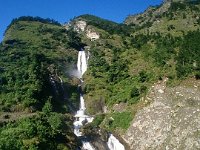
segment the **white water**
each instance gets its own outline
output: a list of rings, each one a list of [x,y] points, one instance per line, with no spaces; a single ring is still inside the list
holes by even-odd
[[[85,51],[81,50],[83,51],[79,51],[78,56],[77,68],[78,70],[81,74],[82,76],[84,74],[87,69],[87,60],[86,56]]]
[[[118,139],[111,134],[108,140],[107,144],[110,150],[125,150],[125,147],[120,143]]]
[[[85,115],[85,110],[86,110],[84,98],[83,97],[81,93],[80,95],[80,107],[75,116],[76,119],[73,124],[74,124],[74,134],[79,137],[82,136],[82,132],[80,132],[80,128],[85,124],[87,123],[91,123],[92,122],[94,118],[87,115]],[[82,83],[83,81],[81,79],[83,74],[84,74],[87,69],[87,61],[89,58],[89,54],[87,58],[86,57],[85,51],[81,50],[83,51],[79,51],[78,56],[77,68],[79,73],[81,74],[81,75],[80,79]],[[110,150],[125,150],[124,146],[111,134],[108,140],[107,144]],[[83,147],[84,150],[95,150],[91,144],[89,143],[91,142],[82,141]]]
[[[75,116],[76,119],[73,124],[74,124],[74,134],[79,137],[82,136],[82,132],[80,132],[80,128],[85,124],[87,123],[91,123],[92,122],[94,118],[87,115],[85,115],[85,110],[86,110],[85,106],[85,102],[83,97],[81,93],[80,96],[80,107]],[[86,56],[85,51],[81,50],[83,51],[79,51],[78,56],[77,68],[79,73],[81,74],[81,79],[82,77],[82,76],[85,72],[87,69],[87,60]],[[82,141],[83,147],[84,150],[94,150],[94,149],[90,143],[85,141]],[[81,82],[83,82],[82,79]]]

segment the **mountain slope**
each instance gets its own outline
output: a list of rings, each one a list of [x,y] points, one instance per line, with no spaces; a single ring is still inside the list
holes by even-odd
[[[181,36],[185,33],[189,31],[193,31],[199,29],[199,22],[200,24],[199,13],[200,7],[198,1],[180,1],[167,1],[162,4],[162,5],[154,7],[149,7],[144,13],[127,17],[124,23],[133,26],[137,26],[141,29],[135,33],[133,34],[142,33],[154,33],[158,32],[164,34],[171,34],[174,36]]]
[[[149,28],[142,27],[142,28],[126,26],[122,26],[122,28],[126,29],[132,34],[123,34],[123,32],[117,32],[121,28],[114,23],[96,18],[93,21],[90,16],[84,17],[80,16],[79,20],[83,19],[86,23],[88,28],[92,28],[100,35],[100,39],[92,42],[88,40],[84,35],[85,31],[81,33],[86,44],[90,46],[90,51],[91,55],[89,63],[90,67],[88,72],[87,72],[85,85],[86,95],[91,102],[91,108],[96,104],[100,107],[100,103],[107,103],[107,105],[111,105],[115,103],[124,102],[133,103],[138,100],[142,96],[151,84],[164,77],[169,77],[169,83],[177,82],[180,78],[184,78],[189,75],[199,77],[199,50],[198,41],[199,29],[191,29],[191,31],[187,31],[184,35],[178,37],[173,35],[174,32],[178,32],[179,29],[167,30],[170,34],[164,34],[159,31],[146,33],[140,32],[143,30],[148,30]],[[110,32],[103,26],[110,23],[110,26],[115,26],[115,32]],[[141,93],[136,95],[130,93],[135,91]],[[100,24],[96,27],[94,22],[98,22]],[[168,11],[174,14],[180,15],[179,13]],[[103,109],[95,107],[95,111]],[[190,13],[186,13],[188,14],[187,18],[189,19]],[[200,5],[195,4],[195,8]],[[90,20],[87,23],[87,18]],[[135,87],[131,86],[135,84]],[[100,102],[97,104],[96,101]]]
[[[136,134],[130,134],[136,130],[130,127],[137,121],[134,117],[142,118],[139,112],[144,110],[145,115],[149,105],[153,105],[156,100],[156,94],[150,101],[149,96],[151,91],[152,85],[168,79],[166,84],[168,88],[175,86],[176,87],[184,81],[189,81],[194,79],[194,85],[184,85],[186,91],[190,89],[190,86],[198,86],[191,91],[199,93],[199,84],[196,85],[199,79],[200,49],[198,40],[200,34],[198,21],[199,11],[199,3],[171,2],[167,2],[162,5],[151,10],[152,8],[139,15],[143,16],[143,19],[139,18],[139,23],[134,25],[130,22],[121,26],[111,22],[95,17],[86,15],[86,17],[77,17],[74,21],[75,25],[79,21],[85,21],[85,29],[79,32],[83,41],[89,48],[90,57],[89,62],[89,68],[87,72],[84,76],[85,86],[84,90],[88,113],[99,115],[98,126],[105,129],[116,133],[123,137],[129,144],[132,149],[139,149],[146,146],[142,142],[140,146],[134,145]],[[100,35],[99,39],[92,41],[86,36],[88,28]],[[151,144],[149,148],[156,146],[155,140],[149,139]],[[162,96],[166,100],[176,101],[176,98]],[[193,110],[197,111],[197,107],[191,105],[189,113]],[[188,105],[184,105],[180,111],[187,109]],[[194,126],[186,125],[185,127],[194,129]],[[153,11],[151,16],[147,16],[150,10]],[[175,107],[177,102],[174,102],[170,107]],[[153,128],[149,128],[148,132],[154,132]],[[155,20],[158,15],[161,22]],[[184,142],[183,138],[179,136],[177,138]],[[138,122],[138,129],[143,123]],[[189,22],[187,27],[183,22]],[[158,89],[161,93],[166,90]],[[158,108],[162,114],[164,110]],[[103,26],[111,27],[110,30]],[[199,103],[197,98],[194,103]],[[160,123],[157,128],[162,128]],[[161,146],[166,146],[162,141]],[[193,136],[194,140],[199,136]],[[193,119],[198,116],[192,115]],[[144,137],[149,135],[143,133]],[[170,14],[173,18],[168,18]],[[120,32],[122,28],[125,32]],[[196,130],[191,134],[196,134]],[[173,132],[171,129],[169,132]],[[113,28],[115,29],[113,33]]]
[[[0,149],[64,149],[74,149],[78,146],[76,138],[72,131],[72,119],[69,113],[70,107],[69,102],[65,100],[74,94],[75,94],[74,101],[78,96],[76,93],[76,85],[72,84],[71,80],[67,75],[67,69],[75,63],[77,52],[71,45],[73,43],[70,39],[66,30],[59,24],[51,20],[31,17],[21,17],[13,21],[6,31],[4,40],[1,44],[0,49],[1,54],[0,59],[1,72],[0,76],[1,82],[0,91],[0,120],[1,124],[0,135]],[[63,93],[69,93],[67,95]]]

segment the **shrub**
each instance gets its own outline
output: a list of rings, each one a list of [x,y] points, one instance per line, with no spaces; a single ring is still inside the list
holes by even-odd
[[[134,86],[131,90],[130,96],[131,98],[136,97],[138,97],[140,94],[139,89]]]
[[[140,71],[139,74],[139,80],[140,82],[144,82],[148,80],[148,76],[146,72],[147,71]]]

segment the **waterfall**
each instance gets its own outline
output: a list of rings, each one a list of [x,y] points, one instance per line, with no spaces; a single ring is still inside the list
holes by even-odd
[[[86,108],[85,107],[85,103],[82,95],[80,95],[80,108],[81,110],[85,110]]]
[[[79,51],[78,56],[77,68],[79,72],[81,74],[81,78],[82,76],[85,72],[87,69],[87,60],[86,56],[85,51],[81,50],[83,51]]]
[[[125,150],[124,146],[120,143],[118,139],[111,134],[108,140],[107,144],[110,150]]]
[[[82,93],[80,93],[80,106],[78,111],[76,112],[75,117],[76,119],[73,124],[74,124],[74,134],[78,137],[82,136],[82,132],[81,134],[80,129],[84,124],[88,123],[90,123],[92,122],[94,118],[87,115],[85,115],[85,109],[86,111],[85,104],[85,103]],[[83,74],[84,74],[87,69],[87,60],[86,55],[84,50],[80,50],[82,51],[79,51],[78,56],[77,67],[78,71],[80,74],[80,79],[82,83],[83,81],[81,79]],[[89,143],[91,142],[83,141],[82,140],[83,148],[83,149],[88,150],[94,150],[93,146]]]
[[[83,136],[81,132],[80,133],[80,128],[87,123],[91,123],[92,122],[94,118],[90,116],[86,115],[85,114],[86,107],[85,106],[85,102],[82,93],[80,93],[80,105],[79,109],[76,113],[74,117],[76,118],[76,119],[73,124],[74,126],[74,134],[78,137],[79,137]],[[81,80],[81,79],[83,75],[87,69],[87,62],[89,58],[89,56],[88,54],[87,58],[84,50],[80,50],[82,51],[79,51],[78,55],[77,68],[80,75],[80,80],[82,84],[83,80]],[[109,137],[107,144],[110,150],[125,150],[124,146],[111,134]],[[90,142],[82,140],[83,148],[85,150],[95,150],[93,146],[92,146]]]

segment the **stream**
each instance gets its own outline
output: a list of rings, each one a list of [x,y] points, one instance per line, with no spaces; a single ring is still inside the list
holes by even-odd
[[[74,134],[78,137],[84,136],[83,135],[80,130],[81,127],[88,123],[90,123],[92,122],[94,118],[85,114],[86,107],[85,106],[85,101],[83,97],[83,93],[81,91],[80,94],[80,104],[79,109],[76,113],[74,117],[75,117],[75,120],[73,124],[74,126]],[[87,69],[87,62],[89,58],[90,57],[86,57],[86,54],[84,50],[82,49],[78,54],[77,69],[80,75],[80,79],[81,83],[79,86],[81,87],[81,85],[84,81],[82,79],[83,74],[84,74]],[[110,135],[107,144],[109,150],[125,150],[124,146],[120,143],[118,139],[111,134]],[[83,143],[82,149],[85,150],[95,150],[91,143],[86,140],[82,140],[82,145]]]

